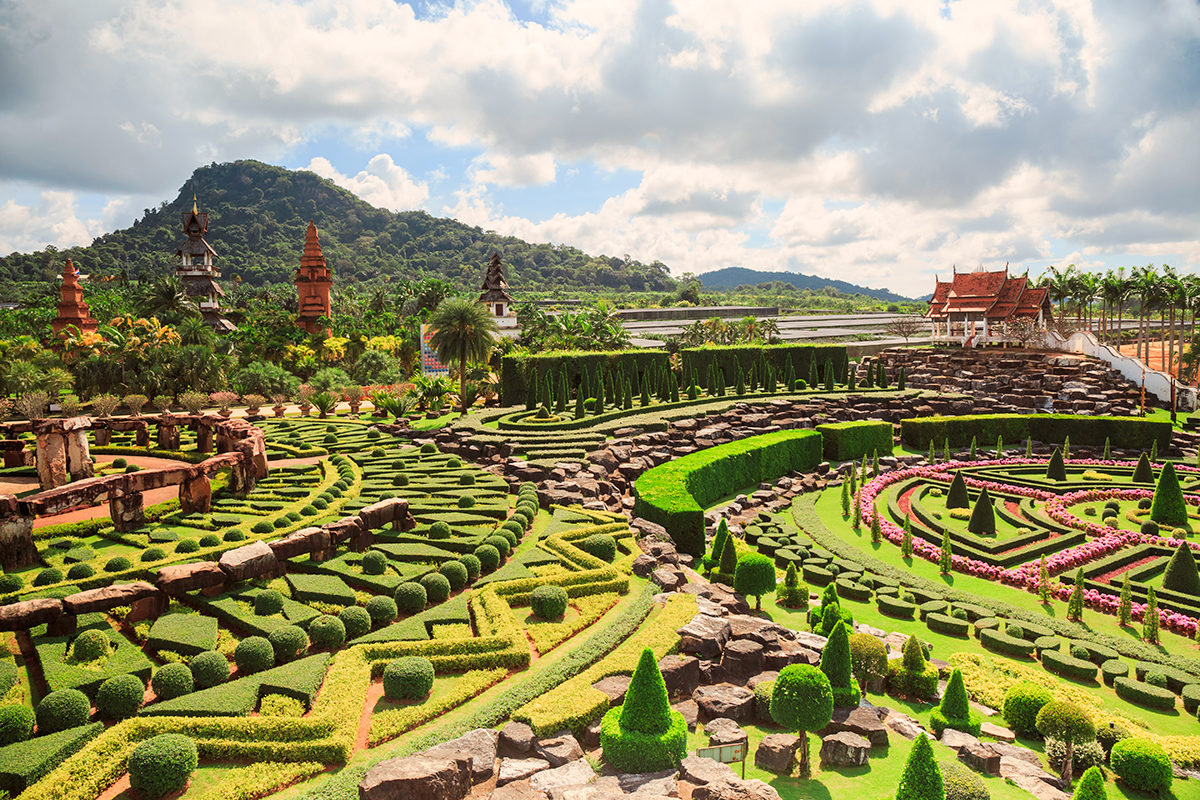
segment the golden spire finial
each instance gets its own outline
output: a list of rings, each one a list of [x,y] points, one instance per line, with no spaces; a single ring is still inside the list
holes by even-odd
[[[195,194],[193,194],[193,207],[192,212],[193,214],[198,213],[197,203],[197,199]]]

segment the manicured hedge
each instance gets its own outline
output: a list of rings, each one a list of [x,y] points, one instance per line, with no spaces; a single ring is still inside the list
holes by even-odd
[[[1126,677],[1115,678],[1114,687],[1117,695],[1123,699],[1136,705],[1158,710],[1172,710],[1175,706],[1176,694],[1169,689],[1158,687]]]
[[[195,614],[168,614],[157,619],[152,626],[148,635],[147,648],[152,651],[165,650],[189,656],[217,648],[218,626],[216,618]]]
[[[824,459],[831,461],[843,461],[857,459],[877,453],[881,456],[893,454],[893,425],[888,421],[851,421],[817,425],[815,429],[822,434]]]
[[[901,439],[904,445],[921,450],[928,449],[931,441],[938,447],[948,438],[952,447],[965,447],[974,439],[982,445],[993,444],[999,435],[1007,442],[1019,442],[1029,438],[1046,443],[1061,443],[1068,435],[1074,444],[1101,446],[1107,438],[1113,447],[1134,449],[1149,448],[1156,440],[1160,449],[1169,446],[1171,435],[1171,422],[1132,417],[1090,416],[1059,414],[982,414],[962,416],[936,416],[901,420]]]
[[[684,376],[696,375],[700,381],[704,383],[710,363],[723,371],[726,385],[732,390],[739,365],[746,374],[752,366],[757,371],[762,361],[773,368],[781,388],[787,377],[787,366],[790,359],[795,379],[809,380],[811,365],[815,362],[820,381],[825,382],[823,372],[827,360],[832,360],[838,384],[844,382],[848,360],[848,348],[844,345],[781,344],[777,345],[729,346],[708,346],[681,350],[682,367]]]
[[[1041,658],[1042,664],[1048,671],[1058,675],[1078,680],[1095,681],[1097,666],[1089,660],[1077,659],[1066,653],[1051,649],[1042,651]]]
[[[15,795],[36,782],[104,730],[104,723],[96,722],[36,737],[32,739],[0,748],[0,789]]]
[[[1199,708],[1200,710],[1200,684],[1190,684],[1182,688],[1182,698],[1185,710],[1190,716],[1196,716]]]
[[[928,613],[925,618],[925,622],[931,630],[948,635],[966,638],[970,637],[970,623],[940,613]]]
[[[528,369],[536,369],[539,381],[549,374],[553,376],[557,397],[557,383],[565,367],[568,382],[572,388],[569,396],[574,397],[574,387],[578,386],[584,368],[594,378],[598,369],[603,367],[605,371],[619,370],[631,374],[636,370],[640,375],[652,368],[661,369],[669,368],[669,356],[666,351],[653,349],[635,349],[609,352],[555,351],[536,354],[516,354],[503,356],[501,360],[501,380],[500,393],[502,405],[518,405],[526,402],[526,385]]]
[[[1034,652],[1034,644],[1022,638],[1018,638],[993,630],[979,630],[979,640],[987,648],[1007,655],[1019,657],[1031,657]]]
[[[1129,665],[1121,659],[1112,659],[1101,664],[1101,673],[1104,684],[1108,686],[1113,686],[1116,679],[1128,676],[1129,672]]]
[[[1143,661],[1137,661],[1134,666],[1137,679],[1144,681],[1147,673],[1156,672],[1162,673],[1167,679],[1168,688],[1175,694],[1179,694],[1186,685],[1197,682],[1197,676],[1191,673],[1164,665],[1154,664]]]
[[[889,616],[901,619],[911,619],[915,616],[916,605],[912,603],[893,597],[886,595],[876,595],[876,601],[880,612]]]
[[[699,557],[705,550],[704,508],[736,488],[773,480],[791,471],[812,469],[821,461],[822,434],[812,430],[788,430],[760,435],[699,451],[652,468],[639,476],[635,484],[635,514],[665,527],[681,551]]]

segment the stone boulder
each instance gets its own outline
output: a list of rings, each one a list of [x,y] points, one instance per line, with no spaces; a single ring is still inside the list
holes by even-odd
[[[629,685],[631,681],[631,676],[627,675],[614,675],[603,678],[592,685],[594,688],[606,695],[609,699],[610,706],[620,705],[624,700]]]
[[[690,754],[681,761],[680,768],[680,779],[697,786],[728,778],[732,779],[734,774],[730,766],[706,757]]]
[[[681,636],[680,650],[684,653],[703,656],[709,658],[719,658],[726,643],[730,637],[730,624],[724,619],[699,614],[676,632]]]
[[[455,739],[445,742],[427,750],[425,754],[430,757],[437,756],[461,755],[470,758],[472,783],[478,783],[491,777],[495,769],[499,736],[499,732],[494,729],[483,728],[470,731]]]
[[[659,666],[670,697],[681,697],[690,696],[699,685],[700,678],[699,661],[693,656],[669,655],[659,661]]]
[[[819,732],[822,736],[845,731],[857,734],[869,740],[873,747],[887,746],[888,742],[887,730],[872,707],[861,705],[853,708],[835,708],[831,722]]]
[[[500,745],[519,753],[527,753],[533,748],[535,740],[534,732],[528,724],[522,722],[510,721],[500,730],[499,739]]]
[[[780,800],[780,795],[773,787],[757,779],[745,780],[734,778],[724,778],[696,788],[692,794],[692,800]]]
[[[52,623],[63,614],[63,601],[55,598],[39,598],[0,606],[0,630],[7,631],[14,631],[25,630],[44,623]]]
[[[677,567],[670,565],[664,565],[653,570],[650,575],[650,581],[669,592],[675,591],[687,583],[687,577],[683,570]]]
[[[535,758],[519,759],[503,758],[498,772],[497,785],[501,786],[512,782],[529,778],[537,773],[550,768],[550,764],[543,759]]]
[[[131,606],[141,600],[158,597],[159,592],[154,585],[141,581],[129,583],[118,584],[82,591],[63,598],[62,602],[66,613],[80,614],[105,611],[120,606]]]
[[[970,747],[979,746],[981,743],[979,739],[971,734],[948,728],[943,731],[941,738],[941,743],[956,751],[965,747]]]
[[[958,750],[958,759],[973,770],[988,775],[1000,775],[1001,757],[985,744],[964,746]]]
[[[799,737],[791,734],[769,734],[762,739],[755,753],[754,762],[756,768],[779,774],[790,774],[800,742]]]
[[[470,757],[463,755],[435,757],[424,755],[416,755],[408,757],[386,760],[371,768],[359,785],[359,800],[463,800],[471,788]]]
[[[692,695],[699,708],[701,718],[706,720],[725,717],[737,722],[749,721],[753,718],[754,700],[754,693],[744,687],[724,683],[711,686],[700,686]]]
[[[569,733],[564,732],[554,737],[538,739],[534,746],[534,751],[537,756],[549,762],[551,766],[556,768],[583,757],[583,750],[576,738]]]
[[[883,721],[885,727],[897,733],[907,739],[913,740],[920,734],[925,732],[925,730],[918,720],[910,716],[892,710]]]
[[[750,677],[763,671],[764,665],[764,648],[762,644],[750,639],[736,639],[727,643],[722,654],[721,665],[725,672],[731,679],[743,682]]]
[[[567,787],[580,786],[590,783],[595,780],[596,774],[590,765],[583,759],[578,759],[554,768],[538,772],[530,778],[530,787],[535,790],[550,791]]]
[[[278,569],[278,564],[274,551],[264,542],[260,541],[226,552],[220,559],[219,566],[229,577],[230,581],[247,580],[260,577],[269,577],[275,575]]]
[[[748,743],[748,734],[732,720],[725,718],[716,718],[704,724],[704,732],[709,738],[709,742],[711,746],[736,744],[741,743]]]
[[[865,737],[846,731],[823,736],[820,752],[820,757],[822,764],[845,767],[865,765],[869,759],[871,744]]]

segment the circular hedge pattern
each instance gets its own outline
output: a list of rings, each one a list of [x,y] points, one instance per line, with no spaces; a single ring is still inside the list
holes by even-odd
[[[241,640],[235,649],[234,659],[239,671],[244,674],[250,674],[272,668],[275,664],[275,655],[273,646],[267,638],[259,636],[252,636]]]
[[[567,607],[568,599],[566,592],[561,586],[553,585],[536,587],[530,594],[530,606],[534,615],[544,620],[556,620],[561,618],[565,613]]]
[[[53,733],[86,724],[89,718],[91,706],[90,701],[84,693],[75,689],[65,689],[48,693],[39,703],[36,710],[37,724],[39,734]]]
[[[427,604],[427,593],[425,587],[419,582],[406,582],[398,585],[394,593],[394,599],[399,612],[407,614],[414,614],[424,610]]]
[[[320,649],[333,649],[341,646],[346,641],[346,628],[342,620],[337,617],[329,615],[323,615],[310,622],[308,633],[314,647]]]
[[[0,747],[30,739],[34,730],[35,718],[34,711],[26,705],[13,703],[0,706]]]
[[[443,602],[448,599],[451,591],[451,585],[448,579],[443,575],[439,573],[433,573],[422,576],[419,582],[425,589],[429,605],[435,605]]]
[[[96,707],[99,714],[103,717],[116,720],[126,719],[133,716],[141,706],[144,698],[145,687],[141,680],[132,674],[125,674],[109,678],[100,685],[96,698]]]
[[[370,613],[364,608],[357,606],[351,606],[344,609],[338,614],[338,618],[343,624],[345,632],[345,638],[349,641],[370,631],[372,622]]]
[[[192,659],[190,667],[196,688],[200,689],[209,688],[225,682],[230,674],[230,668],[228,660],[222,653],[215,651],[206,651],[197,655]]]
[[[431,691],[434,679],[434,670],[430,660],[420,656],[405,656],[390,662],[384,667],[383,678],[384,693],[391,700],[423,700]]]
[[[187,694],[193,691],[195,687],[195,679],[190,667],[182,663],[169,663],[156,670],[151,680],[151,688],[158,699],[168,700]]]
[[[131,787],[139,791],[148,798],[158,798],[183,788],[198,764],[198,750],[193,740],[181,734],[160,734],[142,742],[129,754],[128,767]]]

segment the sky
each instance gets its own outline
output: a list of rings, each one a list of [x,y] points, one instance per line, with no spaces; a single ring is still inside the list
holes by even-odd
[[[147,208],[169,199],[200,164],[248,158],[319,173],[376,205],[394,210],[419,209],[532,241],[571,244],[587,252],[663,261],[676,276],[733,266],[809,273],[918,296],[930,293],[934,276],[982,266],[1038,273],[1050,265],[1095,269],[1165,263],[1187,272],[1200,268],[1200,2],[1193,0],[489,0],[402,3],[391,0],[0,0],[0,253],[71,246],[132,223]]]

